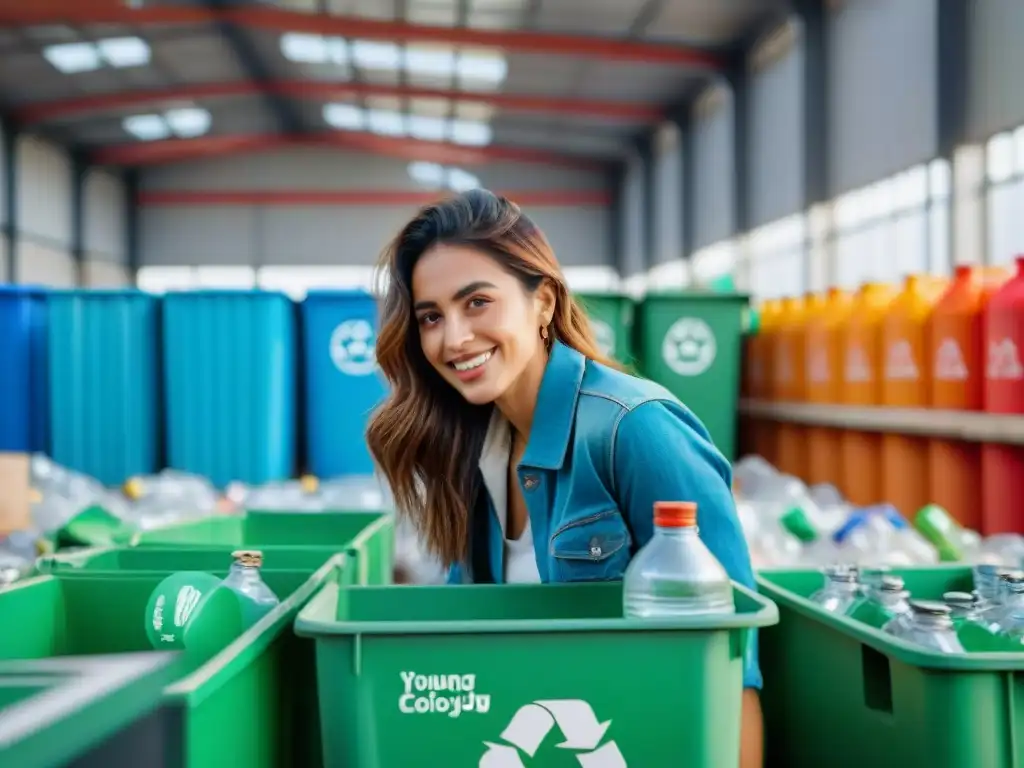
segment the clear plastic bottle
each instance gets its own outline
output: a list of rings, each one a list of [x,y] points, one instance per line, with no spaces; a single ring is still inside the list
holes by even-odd
[[[856,568],[848,565],[831,565],[824,569],[825,582],[822,588],[810,596],[810,600],[821,605],[827,612],[845,614],[849,612],[855,603],[861,599],[861,586],[858,579],[858,572]]]
[[[231,553],[234,560],[228,575],[221,584],[235,592],[239,597],[242,607],[243,624],[247,628],[259,621],[263,616],[280,603],[279,599],[262,579],[260,572],[262,564],[262,552],[255,550],[241,550]]]
[[[881,576],[877,582],[866,587],[864,599],[853,603],[846,614],[851,618],[878,629],[882,628],[890,621],[909,612],[909,593],[905,588],[903,577],[887,574]]]
[[[983,604],[980,595],[963,592],[948,592],[943,595],[943,600],[951,610],[951,619],[961,644],[967,652],[991,652],[1005,650],[1006,642],[983,621],[980,609]]]
[[[629,618],[655,618],[734,613],[735,609],[731,580],[723,567],[699,537],[696,521],[697,505],[692,502],[657,502],[654,508],[654,536],[635,556],[625,571],[623,589],[624,615]]]
[[[896,637],[929,649],[945,653],[963,653],[964,649],[957,636],[951,616],[951,608],[940,601],[910,600],[910,614],[895,617],[883,627],[884,631]]]

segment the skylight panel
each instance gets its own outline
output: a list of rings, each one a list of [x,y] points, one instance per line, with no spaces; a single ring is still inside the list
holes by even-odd
[[[449,121],[436,117],[417,115],[409,115],[408,120],[409,135],[414,138],[429,141],[443,141],[448,138],[449,128]]]
[[[372,70],[399,70],[402,65],[402,54],[397,44],[372,41],[358,40],[351,44],[352,61],[359,67]]]
[[[68,43],[48,46],[42,49],[42,54],[47,61],[59,71],[65,74],[73,74],[91,71],[98,69],[103,65],[98,49],[91,43]]]
[[[321,35],[290,32],[283,34],[280,39],[280,47],[282,55],[291,61],[299,63],[325,63],[329,57],[327,40]]]
[[[324,106],[323,111],[324,120],[333,127],[342,130],[365,130],[367,121],[365,111],[358,107],[350,104],[329,104]]]
[[[124,130],[142,141],[154,141],[170,138],[171,130],[167,122],[161,115],[153,114],[145,114],[143,115],[135,115],[124,118],[123,123]]]
[[[446,169],[442,166],[435,163],[421,162],[412,162],[408,167],[408,172],[411,178],[415,181],[426,186],[439,187],[444,184],[446,175]]]
[[[96,45],[100,55],[110,66],[117,68],[124,68],[148,65],[151,58],[151,50],[149,45],[139,37],[129,36],[130,37],[110,38],[98,41]]]
[[[492,129],[488,124],[463,120],[453,120],[451,128],[451,140],[458,144],[473,146],[485,146],[491,143],[492,137]]]
[[[166,111],[165,118],[171,130],[180,138],[194,138],[205,134],[210,128],[212,121],[211,115],[207,110],[200,108],[182,108]]]
[[[385,136],[400,137],[406,134],[405,120],[401,114],[396,112],[381,110],[369,110],[367,113],[367,122],[370,131]]]
[[[453,190],[457,192],[464,192],[473,189],[479,188],[481,185],[479,180],[476,176],[458,168],[453,168],[448,171],[448,186]]]

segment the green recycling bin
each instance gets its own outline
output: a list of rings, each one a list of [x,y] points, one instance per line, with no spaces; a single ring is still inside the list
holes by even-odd
[[[672,764],[700,768],[738,765],[743,658],[752,629],[776,622],[776,606],[753,592],[735,585],[736,614],[649,621],[622,618],[622,582],[548,585],[491,585],[358,587],[327,584],[298,615],[296,634],[315,639],[325,767],[330,768],[391,768],[395,766],[479,766],[483,768],[549,768],[576,765],[618,768]]]
[[[617,294],[582,293],[574,296],[582,304],[589,316],[598,345],[602,352],[623,364],[630,364],[632,360],[632,332],[634,316],[634,303],[628,296]]]
[[[62,574],[71,571],[87,571],[93,574],[110,574],[169,573],[185,571],[219,572],[228,569],[233,561],[233,547],[169,547],[124,547],[94,548],[42,556],[36,560],[36,570],[42,574]],[[344,548],[338,547],[262,547],[263,561],[260,571],[302,571],[312,574]]]
[[[637,334],[637,356],[644,375],[666,387],[696,414],[707,428],[715,444],[729,461],[735,458],[743,322],[750,299],[744,294],[703,292],[649,293],[638,308]]]
[[[766,727],[766,765],[794,768],[895,768],[925,766],[932,768],[1017,768],[1024,764],[1024,652],[943,653],[915,645],[845,616],[830,614],[808,598],[823,585],[823,575],[817,570],[766,569],[758,573],[759,590],[778,604],[781,621],[759,635],[760,660],[766,682],[762,697]],[[940,600],[945,592],[973,590],[971,567],[949,565],[894,569],[915,599]]]
[[[163,689],[173,678],[177,654],[167,653],[133,653],[83,657],[51,658],[0,662],[0,763],[11,768],[55,768],[62,766],[144,765],[154,768],[163,766],[164,750],[160,733],[152,731],[156,720],[151,716],[159,706]]]
[[[105,765],[143,765],[158,768],[218,768],[227,764],[269,768],[281,765],[319,766],[321,753],[316,687],[314,643],[295,636],[292,626],[300,608],[327,582],[356,583],[357,573],[344,554],[336,555],[311,575],[310,570],[262,570],[263,579],[282,601],[258,622],[222,648],[176,654],[175,676],[161,685],[159,733],[166,748],[161,762],[110,759]],[[170,563],[171,571],[123,571],[115,573],[75,569],[28,579],[0,592],[0,616],[21,631],[0,633],[0,660],[26,660],[74,655],[100,658],[111,653],[153,652],[146,630],[146,609],[151,593],[164,578],[181,567]],[[226,568],[209,572],[222,578],[228,574]],[[204,553],[181,551],[191,557],[204,557]]]

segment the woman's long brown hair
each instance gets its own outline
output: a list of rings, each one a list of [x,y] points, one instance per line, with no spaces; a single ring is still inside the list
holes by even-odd
[[[598,349],[586,314],[572,298],[551,247],[541,230],[513,203],[484,190],[475,190],[426,206],[398,234],[381,256],[379,276],[384,279],[382,319],[376,346],[377,361],[391,388],[388,396],[372,417],[366,433],[369,448],[391,487],[399,513],[409,516],[429,551],[447,564],[463,561],[467,554],[470,511],[480,490],[477,467],[493,406],[470,404],[433,369],[422,352],[411,289],[413,268],[420,257],[437,243],[461,244],[479,248],[521,281],[525,290],[533,292],[546,280],[557,296],[549,336],[579,351],[588,358],[615,367]]]

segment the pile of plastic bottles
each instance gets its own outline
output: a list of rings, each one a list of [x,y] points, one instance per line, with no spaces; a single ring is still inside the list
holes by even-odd
[[[354,476],[321,481],[313,477],[258,486],[233,483],[221,492],[202,476],[168,469],[157,474],[130,478],[121,489],[109,489],[91,477],[59,465],[42,454],[35,454],[30,461],[32,500],[29,526],[0,538],[0,587],[28,573],[36,557],[56,545],[103,544],[88,535],[104,528],[111,532],[148,530],[220,514],[237,514],[245,510],[274,510],[299,514],[343,510],[394,510],[390,491],[374,476]],[[424,554],[410,525],[400,520],[396,522],[396,560],[409,581],[416,583],[440,583],[445,575],[439,563]]]
[[[902,577],[888,572],[888,566],[858,569],[848,565],[837,565],[824,568],[824,585],[809,598],[828,612],[843,615],[925,648],[945,653],[982,652],[1024,652],[1024,571],[1000,565],[980,564],[972,569],[974,589],[970,592],[951,591],[944,594],[941,601],[914,599],[906,588]]]
[[[911,523],[890,504],[857,507],[846,501],[833,485],[807,486],[796,477],[780,473],[761,457],[749,456],[737,461],[734,470],[734,490],[740,522],[746,536],[755,568],[788,567],[819,567],[842,563],[860,566],[879,565],[911,566],[960,561],[969,563],[1020,564],[1024,559],[1024,537],[1016,534],[1000,534],[983,539],[977,532],[960,527],[940,506],[928,505],[918,512]]]

